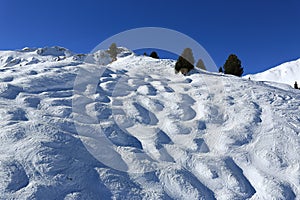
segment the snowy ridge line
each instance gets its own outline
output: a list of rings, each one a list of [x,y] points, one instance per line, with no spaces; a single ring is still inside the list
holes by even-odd
[[[272,68],[263,72],[255,74],[250,74],[243,77],[249,79],[250,78],[251,80],[262,81],[266,81],[271,82],[268,84],[272,84],[276,87],[277,87],[286,89],[290,87],[285,86],[288,85],[294,87],[294,84],[296,80],[299,84],[300,82],[299,74],[300,72],[300,59],[297,59],[297,60],[284,63],[278,66]],[[280,83],[282,84],[277,84]]]

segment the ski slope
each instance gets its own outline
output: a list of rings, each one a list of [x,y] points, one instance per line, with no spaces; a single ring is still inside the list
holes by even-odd
[[[251,80],[262,81],[266,81],[279,83],[283,83],[289,85],[293,87],[296,80],[299,84],[300,82],[300,59],[297,60],[288,62],[287,62],[275,67],[260,73],[254,74],[250,74],[243,77],[248,78],[250,77]]]
[[[291,89],[281,89],[264,83],[221,74],[198,71],[194,71],[188,76],[173,73],[175,61],[138,56],[124,49],[116,61],[103,68],[85,61],[88,55],[78,55],[62,48],[54,48],[27,49],[20,51],[6,51],[0,53],[0,194],[0,199],[185,199],[300,199],[300,91]],[[109,59],[105,53],[100,51],[88,56],[96,60],[100,57],[107,59],[102,64],[109,63]],[[105,134],[106,141],[99,144],[98,134]],[[109,143],[111,148],[101,148]],[[40,54],[39,51],[51,53]],[[77,78],[79,73],[83,79]]]

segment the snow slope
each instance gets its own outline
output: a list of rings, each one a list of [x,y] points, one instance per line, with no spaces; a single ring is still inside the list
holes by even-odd
[[[1,52],[0,87],[0,199],[200,199],[300,199],[300,91],[291,89],[285,90],[263,83],[221,74],[195,71],[190,76],[175,75],[172,60],[159,60],[124,52],[116,61],[108,65],[101,77],[95,80],[98,66],[86,62],[74,54],[67,54],[68,50],[62,50],[62,56],[59,49],[50,48],[51,54],[41,55],[35,50]],[[100,129],[112,145],[110,149],[101,149],[99,157],[95,157],[88,149],[86,144],[92,145]],[[85,73],[86,79],[76,83],[80,71]],[[89,56],[94,60],[99,55],[106,55],[100,52]],[[21,60],[16,63],[11,60]]]
[[[254,74],[250,74],[243,77],[246,78],[251,78],[251,80],[262,81],[266,81],[273,82],[282,83],[293,86],[296,80],[299,84],[300,82],[300,59],[297,60],[288,62],[287,62],[280,65],[260,73]]]

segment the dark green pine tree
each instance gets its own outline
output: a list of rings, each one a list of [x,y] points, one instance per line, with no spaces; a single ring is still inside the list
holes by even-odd
[[[223,73],[223,68],[221,67],[219,67],[219,73]]]
[[[241,62],[236,55],[232,54],[230,54],[223,67],[224,69],[224,73],[227,74],[231,74],[237,76],[239,76],[240,77],[243,73],[244,72],[242,66],[241,67]]]
[[[196,67],[202,69],[202,70],[206,70],[206,65],[205,67],[204,63],[202,59],[199,59],[196,65]]]
[[[194,59],[192,51],[190,48],[185,48],[181,56],[179,56],[175,65],[175,71],[176,73],[180,72],[184,74],[185,76],[190,70],[194,69]]]
[[[294,86],[295,89],[299,89],[297,82],[298,81],[295,81]]]

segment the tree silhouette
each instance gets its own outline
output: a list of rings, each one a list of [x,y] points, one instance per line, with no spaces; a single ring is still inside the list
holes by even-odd
[[[202,70],[206,70],[206,65],[205,67],[204,63],[202,59],[199,59],[196,65],[196,67],[202,69]]]
[[[297,82],[298,81],[295,81],[294,86],[295,89],[299,89]]]
[[[191,48],[185,48],[182,53],[181,56],[185,59],[190,63],[191,63],[193,66],[195,62],[192,50]]]
[[[150,55],[150,57],[157,59],[159,59],[159,58],[158,54],[154,51],[152,51]]]
[[[175,65],[175,71],[176,73],[180,72],[185,75],[191,70],[194,69],[194,59],[192,51],[190,48],[186,48],[181,55],[182,56],[179,56]]]
[[[230,54],[223,67],[224,69],[224,73],[227,74],[231,74],[237,76],[239,76],[240,77],[243,73],[244,72],[242,66],[241,67],[241,62],[236,55],[232,54]]]
[[[109,48],[107,52],[109,53],[111,58],[112,58],[112,62],[113,61],[117,60],[117,47],[116,43],[112,43]]]
[[[223,73],[223,68],[221,67],[219,67],[219,73]]]

